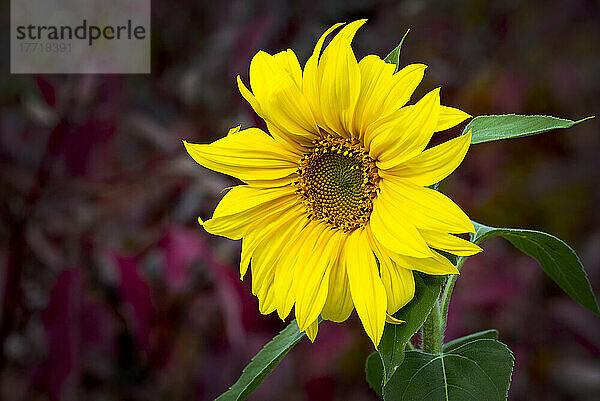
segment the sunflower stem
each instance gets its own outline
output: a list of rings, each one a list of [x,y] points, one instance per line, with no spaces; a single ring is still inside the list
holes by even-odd
[[[440,303],[436,302],[433,306],[422,328],[422,347],[424,352],[435,354],[439,354],[442,348],[443,334],[442,327]]]
[[[443,291],[440,303],[441,303],[441,311],[442,333],[442,342],[443,340],[443,335],[445,331],[446,326],[450,300],[454,287],[456,281],[459,275],[450,275],[447,280]],[[467,258],[463,256],[458,258],[456,265],[457,269],[460,270],[464,264]]]
[[[445,329],[450,300],[453,289],[456,281],[459,275],[450,275],[447,280],[442,295],[441,302],[441,309],[442,317],[443,329],[445,332]]]
[[[459,275],[449,275],[446,282],[440,301],[435,303],[422,328],[422,347],[425,352],[437,354],[441,352],[446,328],[449,305],[453,289]],[[457,269],[460,270],[467,257],[459,257],[456,264]]]

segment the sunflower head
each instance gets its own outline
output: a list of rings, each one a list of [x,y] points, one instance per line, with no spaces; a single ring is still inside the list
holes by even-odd
[[[210,144],[184,143],[191,156],[204,167],[239,178],[244,184],[231,188],[222,199],[209,220],[200,222],[209,233],[243,241],[240,269],[242,278],[250,266],[252,274],[252,291],[258,297],[260,311],[266,314],[276,311],[283,320],[293,309],[299,326],[313,341],[317,333],[318,317],[341,323],[356,309],[366,331],[377,348],[386,320],[398,323],[391,316],[414,297],[413,270],[435,275],[458,274],[457,269],[439,251],[460,255],[471,255],[480,251],[479,247],[455,235],[474,231],[473,225],[463,211],[446,196],[427,187],[442,180],[458,167],[467,152],[471,137],[470,133],[427,149],[433,133],[453,127],[469,117],[465,112],[440,104],[440,90],[435,88],[414,104],[406,105],[422,78],[426,66],[413,63],[399,70],[373,54],[357,60],[351,48],[352,39],[365,20],[345,24],[336,24],[322,35],[302,69],[293,50],[288,50],[272,55],[261,51],[254,56],[250,65],[250,89],[237,77],[240,92],[267,125],[268,133],[256,128],[232,129],[227,136]],[[327,47],[323,48],[325,38],[339,29]]]

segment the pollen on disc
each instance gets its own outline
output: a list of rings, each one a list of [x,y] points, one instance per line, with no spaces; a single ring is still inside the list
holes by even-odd
[[[315,142],[312,151],[302,157],[298,171],[298,188],[297,192],[307,208],[307,212],[311,218],[324,221],[333,227],[347,231],[351,231],[367,223],[373,208],[373,200],[377,194],[379,178],[374,160],[369,157],[368,153],[357,141],[338,137],[329,136],[319,141]]]

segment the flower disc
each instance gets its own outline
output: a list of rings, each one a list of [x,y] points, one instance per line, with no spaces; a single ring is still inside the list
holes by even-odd
[[[370,158],[367,151],[361,147],[358,141],[329,136],[321,141],[316,142],[312,151],[304,156],[301,160],[298,172],[298,193],[307,208],[307,212],[311,218],[324,221],[332,227],[339,228],[347,232],[366,224],[373,209],[373,200],[376,196],[379,178],[374,160]]]

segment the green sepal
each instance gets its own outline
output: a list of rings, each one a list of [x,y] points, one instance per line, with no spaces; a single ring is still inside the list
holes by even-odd
[[[400,59],[401,49],[404,41],[410,30],[409,28],[406,32],[399,43],[396,48],[393,49],[384,59],[384,61],[388,63],[393,64],[396,66],[394,73],[399,71],[400,69]]]

